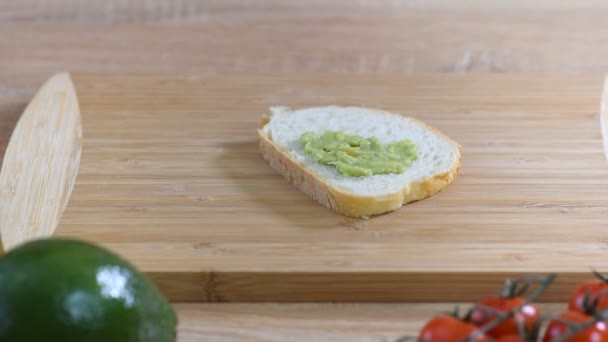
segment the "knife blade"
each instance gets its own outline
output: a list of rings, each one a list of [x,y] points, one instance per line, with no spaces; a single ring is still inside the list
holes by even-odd
[[[48,237],[53,234],[67,204],[74,186],[79,166],[82,146],[82,129],[80,109],[75,89],[69,73],[61,73],[53,76],[45,82],[27,106],[13,131],[5,153],[0,171],[0,238],[5,252],[18,245],[32,239]]]

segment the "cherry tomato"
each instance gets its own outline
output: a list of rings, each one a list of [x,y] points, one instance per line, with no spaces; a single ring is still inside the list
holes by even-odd
[[[601,292],[608,291],[608,276],[595,271],[593,273],[597,279],[587,281],[579,285],[573,292],[570,297],[568,306],[568,310],[573,311],[578,311],[582,313],[588,314],[591,308],[586,308],[584,304],[585,297],[589,295],[589,299],[593,299],[595,297]]]
[[[583,313],[587,313],[587,309],[583,305],[585,296],[588,295],[592,298],[598,295],[600,292],[608,290],[608,284],[600,280],[592,280],[583,283],[573,292],[569,300],[568,309],[571,311],[577,311]]]
[[[504,335],[500,337],[495,341],[497,342],[527,342],[529,341],[516,334],[507,334],[509,335]]]
[[[539,315],[538,309],[534,304],[528,303],[520,296],[508,296],[502,295],[493,295],[487,296],[476,303],[476,307],[472,312],[470,318],[471,322],[477,326],[482,327],[495,319],[496,315],[478,308],[485,307],[499,312],[504,313],[514,310],[518,307],[520,307],[515,315],[506,319],[495,327],[488,331],[486,335],[496,338],[505,335],[518,335],[518,321],[528,331],[532,329]]]
[[[608,310],[608,294],[604,295],[602,295],[598,297],[596,297],[597,299],[597,303],[596,301],[595,306],[593,309],[598,312],[602,312],[603,311]]]
[[[461,342],[467,338],[472,337],[469,341],[483,342],[487,342],[488,340],[487,336],[480,332],[478,327],[451,316],[439,316],[429,321],[421,330],[418,338],[418,342]]]
[[[606,323],[607,322],[599,321],[598,322],[567,339],[566,342],[591,342],[589,341],[597,342],[608,341],[608,327]],[[548,342],[555,341],[566,333],[569,329],[568,325],[561,321],[555,320],[551,320],[548,324],[543,336],[542,337],[542,342]],[[578,311],[567,311],[559,316],[561,319],[569,321],[573,323],[583,323],[593,319],[593,318]]]

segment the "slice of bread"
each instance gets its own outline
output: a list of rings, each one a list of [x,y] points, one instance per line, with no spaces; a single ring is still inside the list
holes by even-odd
[[[398,209],[405,203],[420,200],[433,195],[445,188],[454,180],[460,168],[461,150],[460,146],[442,133],[420,121],[400,115],[378,110],[358,107],[344,107],[331,106],[301,109],[293,111],[286,107],[271,107],[271,114],[263,116],[259,123],[258,132],[260,140],[260,150],[263,157],[272,167],[298,188],[324,206],[345,216],[366,218]],[[338,172],[334,166],[322,164],[305,152],[299,138],[304,132],[314,132],[320,135],[327,130],[338,131],[367,138],[376,136],[383,144],[408,139],[416,144],[418,157],[402,174],[379,174],[362,177],[346,176]]]

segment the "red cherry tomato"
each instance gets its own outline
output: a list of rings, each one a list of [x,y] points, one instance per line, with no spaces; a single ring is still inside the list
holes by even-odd
[[[586,314],[588,310],[584,306],[584,300],[585,296],[589,295],[589,298],[592,299],[597,296],[600,292],[608,291],[608,283],[601,280],[597,279],[585,282],[580,285],[575,290],[571,295],[569,300],[568,309],[571,311],[577,311]],[[608,297],[608,296],[601,296],[604,297]]]
[[[602,295],[598,297],[597,298],[596,306],[593,309],[598,312],[600,312],[608,310],[608,294],[604,295]]]
[[[461,342],[467,338],[472,337],[469,341],[483,342],[487,342],[488,340],[487,336],[480,332],[478,327],[451,316],[439,316],[429,321],[422,329],[418,337],[418,342]]]
[[[496,338],[505,335],[518,335],[518,321],[528,331],[532,329],[539,315],[539,311],[535,305],[530,303],[526,303],[522,297],[518,296],[511,297],[500,295],[490,295],[477,302],[476,307],[472,312],[470,318],[471,322],[475,325],[481,327],[496,319],[496,315],[479,308],[480,306],[503,313],[513,310],[520,306],[515,315],[506,319],[495,327],[488,331],[486,335]]]
[[[574,335],[566,340],[568,342],[597,342],[608,341],[608,327],[606,323],[607,322],[600,321]],[[569,331],[569,326],[564,322],[556,320],[551,320],[548,324],[543,336],[542,337],[542,342],[551,342],[556,340]],[[559,316],[561,319],[580,324],[592,320],[592,317],[577,311],[567,311]]]
[[[504,335],[500,337],[495,341],[497,342],[527,342],[529,341],[516,334],[510,334],[508,335]]]

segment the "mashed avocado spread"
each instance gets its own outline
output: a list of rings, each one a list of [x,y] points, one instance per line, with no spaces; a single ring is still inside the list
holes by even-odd
[[[310,132],[305,133],[299,138],[306,152],[312,156],[319,163],[335,166],[339,173],[349,176],[368,176],[376,174],[402,173],[418,158],[415,144],[409,140],[394,142],[384,145],[375,137],[366,138],[356,135],[349,135],[339,131],[327,131],[320,135]]]

